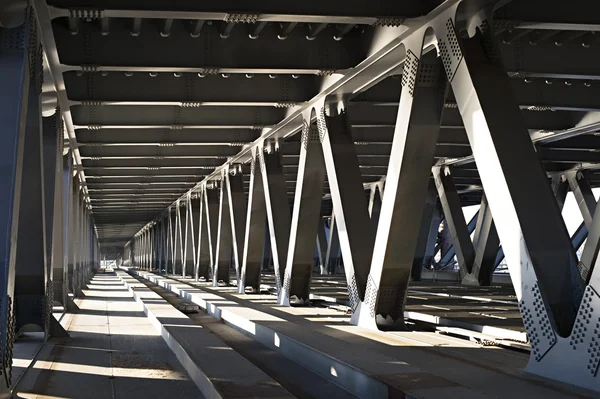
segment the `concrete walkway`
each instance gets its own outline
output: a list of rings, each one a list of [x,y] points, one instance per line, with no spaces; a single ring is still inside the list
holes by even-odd
[[[74,301],[81,311],[66,315],[62,323],[71,335],[70,339],[50,341],[44,345],[37,360],[20,383],[15,392],[17,398],[84,398],[88,399],[103,398],[117,399],[121,398],[136,399],[160,397],[171,398],[199,398],[203,397],[157,331],[150,323],[132,296],[114,273],[100,273],[95,276],[84,292],[85,296]]]

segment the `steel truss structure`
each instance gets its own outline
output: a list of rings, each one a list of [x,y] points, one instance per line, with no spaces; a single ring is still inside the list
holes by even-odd
[[[70,308],[71,296],[80,294],[83,286],[98,265],[99,247],[89,204],[84,201],[85,192],[81,184],[73,150],[64,140],[65,132],[64,121],[60,109],[53,110],[49,115],[41,116],[44,105],[43,86],[44,72],[47,68],[45,54],[40,40],[41,36],[34,7],[27,6],[22,9],[22,24],[0,27],[0,87],[1,119],[3,124],[2,147],[3,188],[2,193],[2,264],[0,272],[0,394],[11,388],[11,376],[14,341],[17,335],[24,328],[43,331],[46,338],[64,335],[64,331],[53,315],[56,303],[60,303],[63,309]]]
[[[277,6],[265,1],[243,10],[226,0],[217,5],[167,7],[154,1],[141,8],[133,2],[57,0],[35,0],[23,8],[23,23],[0,22],[0,119],[4,127],[2,213],[3,261],[0,276],[0,344],[3,375],[8,375],[15,330],[32,323],[50,333],[53,324],[52,303],[59,298],[66,309],[72,295],[79,296],[102,254],[117,259],[119,264],[209,282],[214,286],[236,285],[239,295],[261,292],[261,272],[272,264],[279,305],[308,306],[314,265],[322,275],[344,270],[354,325],[381,331],[405,329],[404,310],[409,280],[421,280],[423,267],[433,261],[438,226],[443,218],[450,233],[462,284],[490,286],[495,268],[505,258],[532,350],[527,372],[598,391],[600,358],[600,269],[595,267],[600,247],[600,220],[592,188],[598,186],[600,111],[596,52],[590,50],[600,27],[538,5],[504,1],[413,1],[389,6],[304,3]],[[572,191],[585,221],[571,238],[560,215],[568,191]],[[50,77],[58,110],[44,118],[43,76]],[[467,225],[461,207],[480,204],[478,215]],[[587,238],[580,261],[575,254]]]

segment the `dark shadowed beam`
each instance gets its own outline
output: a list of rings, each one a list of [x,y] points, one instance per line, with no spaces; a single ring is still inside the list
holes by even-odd
[[[583,0],[575,0],[567,2],[557,2],[552,4],[552,7],[548,7],[548,2],[543,0],[530,0],[523,2],[511,2],[498,10],[493,18],[502,23],[514,21],[516,28],[527,29],[579,30],[577,29],[590,30],[600,30],[597,17],[600,12],[600,3]]]
[[[569,41],[560,46],[554,45],[555,37],[532,46],[525,38],[520,38],[518,44],[499,44],[502,54],[503,61],[506,69],[511,75],[517,74],[523,78],[550,78],[600,80],[600,74],[596,66],[600,61],[599,43],[597,42],[588,48],[583,47],[581,40]]]
[[[598,100],[600,92],[600,83],[596,84],[578,80],[550,79],[511,79],[510,83],[518,104],[522,109],[543,110],[582,111],[600,111],[600,101]],[[353,101],[371,102],[383,106],[397,106],[400,95],[400,85],[397,79],[388,78],[369,90],[357,96]],[[450,93],[447,100],[447,106],[455,106],[454,96]]]
[[[209,127],[215,125],[219,127],[232,129],[236,128],[250,129],[278,123],[285,116],[285,110],[272,107],[216,107],[210,106],[193,108],[174,106],[138,106],[80,105],[72,107],[73,120],[77,128],[84,128],[90,125],[94,126],[98,125],[116,128],[121,125],[125,127],[149,126],[154,129],[175,126],[188,125],[186,129],[199,129],[192,126],[196,125]]]
[[[397,105],[381,106],[376,106],[368,103],[360,102],[356,103],[350,102],[349,118],[353,128],[358,127],[384,126],[394,127],[398,110]],[[530,130],[548,130],[552,131],[572,128],[575,125],[587,114],[586,112],[568,111],[542,112],[524,110],[520,110],[526,126]],[[463,128],[463,123],[458,109],[453,108],[446,108],[443,113],[441,125],[442,129],[447,128]]]
[[[159,73],[137,72],[130,75],[120,71],[102,73],[98,72],[84,73],[68,72],[64,74],[69,100],[76,103],[90,101],[94,103],[111,102],[177,102],[186,107],[193,107],[202,103],[222,103],[226,104],[246,103],[268,103],[283,106],[308,100],[318,92],[322,78],[317,76],[305,75],[250,75],[231,74],[199,76],[193,73],[176,74],[170,73]]]
[[[71,66],[88,65],[144,67],[219,67],[272,68],[279,69],[283,68],[314,69],[326,71],[347,69],[356,65],[367,56],[366,50],[375,29],[368,26],[366,30],[354,29],[340,41],[335,41],[331,35],[320,35],[314,40],[305,40],[306,33],[296,29],[289,34],[286,40],[279,40],[277,36],[279,30],[277,24],[268,24],[258,39],[254,40],[250,39],[245,29],[234,29],[226,39],[222,38],[217,24],[208,25],[202,30],[200,39],[192,37],[183,21],[174,22],[169,37],[161,36],[152,22],[142,23],[138,35],[132,35],[131,19],[117,18],[111,20],[110,35],[102,35],[100,25],[93,22],[81,21],[78,34],[73,35],[69,27],[67,18],[60,18],[52,21],[52,26],[62,64]]]

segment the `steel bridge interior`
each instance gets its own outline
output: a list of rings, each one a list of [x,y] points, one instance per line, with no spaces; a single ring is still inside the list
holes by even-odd
[[[582,0],[568,2],[469,0],[381,1],[345,0],[285,2],[260,1],[5,0],[0,5],[0,95],[1,153],[0,232],[0,396],[12,389],[11,363],[19,332],[32,325],[44,332],[45,339],[66,333],[56,316],[62,312],[76,314],[79,301],[105,272],[101,261],[115,261],[117,280],[131,288],[130,276],[172,291],[188,304],[197,302],[169,276],[206,289],[233,293],[244,302],[264,292],[267,283],[276,306],[313,308],[319,284],[341,284],[350,327],[385,335],[415,328],[406,313],[410,285],[431,280],[439,222],[451,233],[452,249],[440,263],[458,260],[448,284],[477,290],[503,285],[511,294],[520,313],[529,359],[524,370],[564,389],[600,396],[600,268],[595,268],[600,247],[600,222],[592,189],[600,185],[600,4]],[[568,192],[574,196],[584,220],[571,238],[560,215]],[[481,205],[475,219],[465,222],[462,207]],[[358,397],[380,397],[373,391],[350,388],[338,384]],[[204,396],[228,394],[194,381]],[[511,279],[493,273],[504,259]],[[402,387],[401,393],[420,395]]]

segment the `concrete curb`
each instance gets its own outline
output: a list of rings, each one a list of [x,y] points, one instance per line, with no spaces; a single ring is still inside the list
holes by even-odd
[[[152,310],[148,306],[124,276],[123,277],[119,271],[115,271],[117,275],[132,295],[135,300],[142,305],[145,314],[151,323],[161,335],[166,344],[170,348],[196,385],[202,393],[208,399],[222,399],[222,397],[205,373],[196,365],[187,352],[160,321]],[[164,303],[168,304],[167,300],[161,299]]]
[[[232,312],[227,310],[227,307],[220,307],[193,294],[163,281],[154,274],[127,268],[129,273],[136,275],[162,287],[178,295],[187,301],[194,303],[216,319],[221,320],[227,325],[254,339],[254,340],[311,370],[315,373],[361,398],[388,398],[392,392],[400,394],[397,389],[355,367],[330,356],[273,330],[263,325],[255,323]],[[406,395],[404,397],[408,399],[413,397]]]

